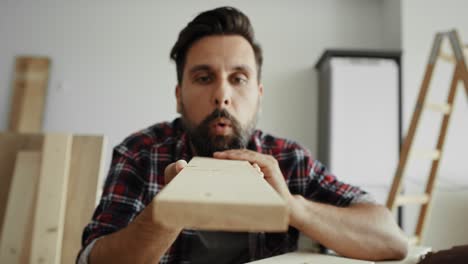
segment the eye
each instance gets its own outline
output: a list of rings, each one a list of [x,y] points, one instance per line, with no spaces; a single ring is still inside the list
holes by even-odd
[[[236,85],[243,85],[247,84],[248,80],[247,76],[246,76],[243,74],[238,74],[234,75],[231,79],[231,82]]]
[[[210,75],[199,75],[194,78],[194,82],[201,84],[208,84],[212,82],[213,81],[213,77]]]

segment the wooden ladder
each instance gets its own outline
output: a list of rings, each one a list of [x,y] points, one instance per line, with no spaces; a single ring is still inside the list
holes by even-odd
[[[457,86],[459,81],[463,82],[468,97],[468,74],[464,51],[459,39],[456,29],[448,32],[437,33],[435,37],[423,81],[421,85],[416,105],[407,134],[402,146],[399,162],[388,198],[387,203],[387,207],[393,211],[396,207],[411,204],[419,204],[421,207],[414,237],[410,237],[410,244],[420,244],[425,226],[427,216],[430,209],[438,168],[440,163],[453,105],[457,90]],[[432,163],[429,177],[423,194],[417,195],[404,195],[400,194],[404,171],[407,164],[408,159],[417,152],[411,150],[413,141],[423,109],[429,109],[441,112],[444,116],[441,125],[436,147],[435,151],[421,152],[422,156],[431,159]],[[439,58],[451,61],[455,63],[455,68],[451,82],[447,102],[443,104],[426,103],[426,99],[428,89],[436,63]],[[444,38],[448,38],[453,52],[454,57],[441,53],[441,45]]]

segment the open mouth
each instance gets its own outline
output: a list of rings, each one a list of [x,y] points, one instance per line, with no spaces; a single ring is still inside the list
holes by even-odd
[[[222,135],[226,134],[230,132],[232,128],[230,120],[225,118],[217,118],[213,123],[213,127],[215,134],[222,134]]]
[[[223,118],[218,118],[220,119],[216,120],[217,121],[216,124],[222,126],[228,126],[230,127],[231,125],[231,121],[229,119]]]

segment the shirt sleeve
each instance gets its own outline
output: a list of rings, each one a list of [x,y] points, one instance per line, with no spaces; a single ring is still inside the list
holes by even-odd
[[[148,182],[144,180],[143,175],[133,159],[122,147],[116,147],[114,150],[110,168],[104,187],[100,201],[94,213],[90,223],[85,227],[82,238],[82,249],[78,258],[83,254],[86,259],[92,247],[90,244],[98,238],[117,231],[127,226],[145,206],[145,187]],[[89,249],[85,255],[86,249]]]
[[[308,176],[305,191],[305,198],[315,201],[329,204],[337,206],[344,207],[357,203],[373,203],[376,201],[366,192],[358,187],[339,181],[336,176],[329,172],[325,166],[321,162],[309,158],[308,165]]]

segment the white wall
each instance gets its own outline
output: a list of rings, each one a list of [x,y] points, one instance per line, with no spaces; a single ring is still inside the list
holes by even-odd
[[[381,1],[368,0],[296,1],[189,1],[142,1],[106,0],[96,1],[0,0],[0,130],[6,130],[14,62],[14,56],[22,54],[45,55],[52,59],[51,78],[47,100],[44,127],[44,131],[66,131],[78,133],[100,133],[108,135],[111,147],[131,133],[159,121],[170,120],[176,116],[174,94],[174,88],[176,83],[175,66],[169,61],[168,54],[180,30],[200,11],[223,5],[234,5],[250,16],[259,40],[263,46],[265,61],[263,80],[266,88],[260,127],[275,134],[296,139],[315,152],[316,148],[317,92],[317,83],[314,63],[325,48],[378,48],[382,46]]]
[[[468,164],[466,160],[468,153],[468,102],[466,93],[459,87],[454,111],[448,133],[442,160],[440,166],[433,209],[429,219],[429,223],[424,243],[438,249],[447,248],[453,245],[468,243],[468,226],[466,222],[468,215]],[[404,108],[405,126],[409,123],[427,62],[434,35],[438,31],[446,31],[454,28],[458,29],[463,42],[468,43],[468,17],[465,12],[468,8],[468,2],[463,0],[449,0],[445,1],[431,0],[402,1],[402,45],[404,52],[403,60],[404,86]],[[429,112],[424,114],[415,142],[415,147],[425,149],[431,149],[435,147],[440,125],[441,115]],[[428,101],[435,102],[441,102],[446,101],[453,66],[447,63],[439,63],[435,70]],[[429,170],[430,162],[417,161],[407,168],[407,192],[416,192],[421,191]],[[408,231],[412,231],[416,219],[417,207],[411,207],[407,212],[405,221]]]

